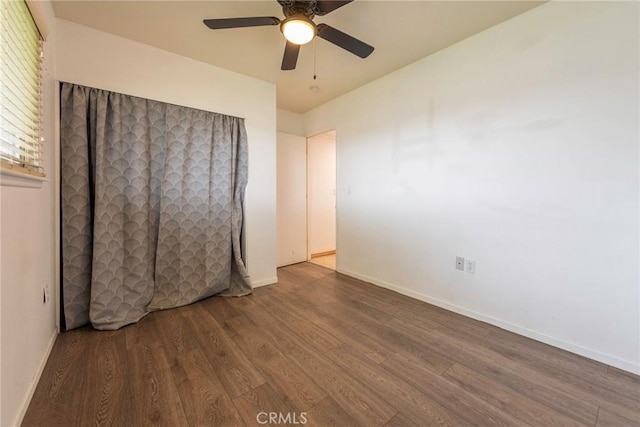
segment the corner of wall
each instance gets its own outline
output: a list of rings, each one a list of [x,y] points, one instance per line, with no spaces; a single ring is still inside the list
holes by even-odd
[[[26,412],[58,333],[56,318],[57,301],[55,217],[56,184],[57,132],[56,93],[57,89],[56,74],[57,23],[50,0],[30,2],[30,7],[36,7],[38,20],[46,25],[48,32],[44,45],[44,56],[42,73],[44,148],[44,164],[47,177],[40,185],[27,187],[5,186],[0,190],[2,239],[2,251],[0,315],[1,326],[0,345],[1,406],[0,425],[7,426],[19,425]],[[56,296],[43,304],[43,287]]]
[[[294,135],[305,136],[305,131],[303,118],[302,114],[296,113],[291,111],[280,109],[276,109],[276,115],[277,131]]]

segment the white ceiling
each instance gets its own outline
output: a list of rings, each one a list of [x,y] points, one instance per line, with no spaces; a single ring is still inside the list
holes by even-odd
[[[275,0],[251,1],[244,0],[226,1],[66,1],[54,0],[54,9],[56,16],[233,71],[275,83],[277,88],[277,108],[301,113],[503,21],[541,4],[537,1],[385,1],[357,0],[327,15],[315,17],[314,23],[325,22],[375,47],[374,54],[363,60],[322,39],[309,43],[301,48],[296,71],[280,71],[284,44],[284,40],[277,26],[218,30],[210,30],[202,23],[202,19],[253,16],[272,16],[283,17],[281,8]],[[317,56],[317,80],[314,81],[314,42]],[[317,93],[309,89],[314,85],[319,87]]]

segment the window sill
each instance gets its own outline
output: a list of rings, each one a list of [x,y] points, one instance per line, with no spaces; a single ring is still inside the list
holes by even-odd
[[[0,168],[0,186],[31,188],[42,188],[42,184],[48,181],[46,177],[40,177],[19,172],[4,168]]]

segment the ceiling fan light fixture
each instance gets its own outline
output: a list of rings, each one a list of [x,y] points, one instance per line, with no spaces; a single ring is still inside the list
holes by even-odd
[[[303,16],[293,16],[284,20],[281,25],[281,31],[286,39],[290,42],[299,45],[303,45],[311,41],[316,36],[316,25],[310,20]]]

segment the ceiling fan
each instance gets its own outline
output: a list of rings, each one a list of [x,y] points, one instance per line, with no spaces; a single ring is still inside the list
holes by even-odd
[[[284,21],[272,16],[211,19],[203,20],[204,24],[211,29],[222,29],[278,25],[287,42],[285,48],[281,70],[291,70],[295,69],[299,52],[300,46],[309,42],[317,36],[330,42],[362,58],[368,57],[373,51],[373,47],[349,35],[326,24],[322,23],[316,25],[313,21],[314,16],[323,16],[353,1],[354,0],[311,0],[307,1],[293,0],[277,0],[282,7],[285,17]]]

